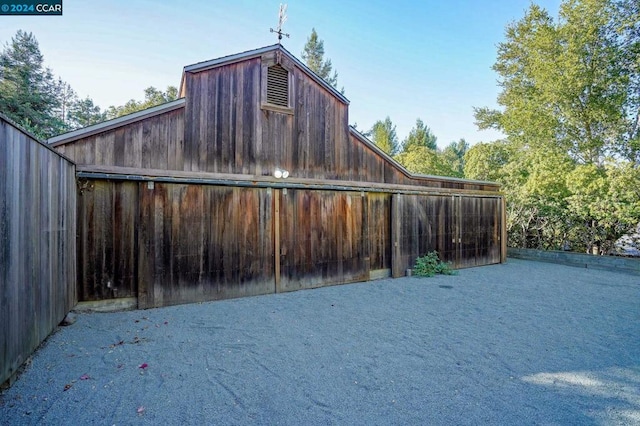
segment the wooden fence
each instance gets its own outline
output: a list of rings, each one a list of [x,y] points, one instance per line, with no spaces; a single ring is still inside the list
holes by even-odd
[[[21,130],[0,115],[0,384],[12,378],[20,366],[63,319],[76,303],[76,185],[74,164]]]
[[[97,301],[109,299],[137,297],[138,309],[295,290],[367,280],[384,276],[402,276],[419,256],[435,249],[456,268],[501,263],[503,198],[497,196],[423,195],[351,190],[243,186],[230,184],[150,180],[146,177],[93,178],[89,172],[80,172],[78,203],[78,284],[80,301]]]

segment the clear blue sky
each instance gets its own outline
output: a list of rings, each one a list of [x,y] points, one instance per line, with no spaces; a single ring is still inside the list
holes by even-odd
[[[350,101],[350,123],[366,130],[377,120],[389,116],[397,126],[398,137],[402,142],[419,116],[437,137],[440,148],[461,137],[472,143],[497,139],[501,135],[492,131],[478,131],[473,122],[473,106],[494,106],[499,89],[491,66],[495,61],[497,44],[503,40],[505,25],[521,18],[531,2],[527,0],[484,0],[353,1],[337,0],[315,1],[290,0],[284,30],[292,35],[282,44],[298,58],[313,26],[324,41],[325,53],[339,74],[338,83]],[[103,108],[143,97],[143,89],[149,86],[165,89],[168,85],[179,85],[182,69],[186,65],[273,44],[278,40],[268,29],[277,25],[278,1],[219,0],[195,1],[118,0],[113,1],[65,0],[63,16],[0,16],[0,42],[5,43],[20,29],[33,32],[39,42],[47,66],[76,90],[81,97],[89,96]],[[560,0],[539,0],[538,3],[557,16]]]

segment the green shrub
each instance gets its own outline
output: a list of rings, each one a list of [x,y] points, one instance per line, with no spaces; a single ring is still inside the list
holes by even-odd
[[[456,271],[451,268],[451,264],[448,262],[442,262],[439,258],[437,251],[432,251],[423,256],[416,259],[412,274],[416,276],[431,277],[437,274],[451,275],[455,275]]]

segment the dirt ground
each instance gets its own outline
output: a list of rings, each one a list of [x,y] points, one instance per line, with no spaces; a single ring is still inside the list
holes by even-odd
[[[76,323],[51,335],[12,388],[0,395],[0,425],[40,424],[284,424],[369,424],[640,424],[640,276],[510,259],[507,264],[461,270],[457,276],[384,280],[290,293],[140,311],[80,314]]]

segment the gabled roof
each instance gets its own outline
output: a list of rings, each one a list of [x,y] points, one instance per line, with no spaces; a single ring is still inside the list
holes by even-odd
[[[145,119],[183,107],[185,103],[185,99],[181,98],[176,100],[153,107],[103,122],[50,138],[46,141],[53,147],[61,145],[118,127]]]
[[[342,94],[293,55],[280,44],[276,44],[256,49],[193,64],[184,67],[183,75],[181,81],[179,93],[182,93],[186,73],[191,73],[204,71],[210,69],[259,57],[266,53],[274,51],[280,51],[290,59],[295,65],[312,79],[330,92],[342,102],[348,106],[349,100]]]

